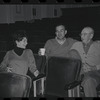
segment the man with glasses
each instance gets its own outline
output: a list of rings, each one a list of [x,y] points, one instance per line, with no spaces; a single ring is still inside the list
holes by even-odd
[[[100,67],[100,41],[94,41],[92,40],[94,35],[94,31],[93,28],[89,27],[85,27],[81,32],[80,37],[81,35],[81,40],[83,41],[74,43],[72,47],[71,46],[71,50],[73,49],[78,51],[80,55],[82,62],[82,67],[81,74],[85,75],[84,76],[83,80],[82,85],[84,89],[85,96],[88,97],[97,97],[96,86],[97,88],[97,86],[100,82],[100,69],[99,71]]]

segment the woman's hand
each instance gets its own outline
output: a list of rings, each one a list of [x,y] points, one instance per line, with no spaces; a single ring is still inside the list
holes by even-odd
[[[34,73],[35,76],[37,77],[39,75],[39,71],[37,69]]]
[[[12,72],[12,68],[11,67],[7,67],[7,72]]]

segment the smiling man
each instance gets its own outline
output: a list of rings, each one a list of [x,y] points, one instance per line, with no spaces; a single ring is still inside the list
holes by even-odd
[[[74,43],[77,41],[71,38],[66,38],[65,35],[67,34],[67,30],[66,30],[64,25],[59,25],[57,26],[56,27],[56,33],[55,31],[56,37],[53,39],[49,39],[46,43],[44,47],[46,50],[46,55],[47,57],[54,56],[59,57],[57,56],[62,57],[68,57],[68,53],[70,49],[73,44]]]

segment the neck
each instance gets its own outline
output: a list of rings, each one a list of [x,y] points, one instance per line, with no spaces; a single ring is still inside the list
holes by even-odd
[[[24,48],[16,46],[15,49],[24,49]]]
[[[88,40],[88,41],[84,43],[86,45],[92,41],[90,40]]]
[[[56,37],[57,40],[60,41],[65,41],[67,39],[65,37],[61,39],[60,39]]]
[[[61,40],[56,37],[57,42],[62,45],[62,43],[63,45],[66,40],[66,38],[61,39]]]
[[[21,48],[16,46],[14,49],[15,53],[19,55],[19,56],[23,53],[24,49],[25,48]]]

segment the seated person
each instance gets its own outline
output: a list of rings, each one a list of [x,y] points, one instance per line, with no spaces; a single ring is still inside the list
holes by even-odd
[[[74,44],[72,43],[76,43],[74,42],[78,41],[71,38],[66,38],[65,35],[67,34],[67,30],[66,30],[64,25],[59,25],[57,26],[56,27],[56,33],[55,31],[56,37],[54,39],[50,39],[46,42],[44,47],[46,51],[45,52],[46,57],[54,56],[59,57],[70,57],[68,56],[73,57],[79,59],[80,59],[80,56],[77,55],[79,55],[77,51],[75,50],[74,50],[70,51],[71,46]],[[41,51],[39,51],[40,56],[41,55]],[[70,52],[69,54],[69,50]]]
[[[82,85],[84,89],[85,97],[97,97],[97,93],[96,88],[97,86],[100,82],[100,69],[99,71],[100,67],[100,41],[93,41],[92,39],[94,35],[94,31],[93,28],[89,27],[85,27],[81,32],[81,40],[82,40],[81,42],[77,42],[72,45],[71,50],[77,50],[80,55],[82,62],[82,69],[81,74],[85,75],[84,76],[83,80]]]
[[[0,65],[0,69],[1,73],[3,71],[16,73],[17,74],[26,75],[28,71],[28,69],[36,76],[38,76],[39,72],[36,67],[35,61],[32,50],[28,49],[26,49],[27,43],[28,45],[27,39],[26,32],[21,30],[17,31],[13,34],[13,40],[15,45],[14,49],[7,51],[7,52],[3,60]]]

